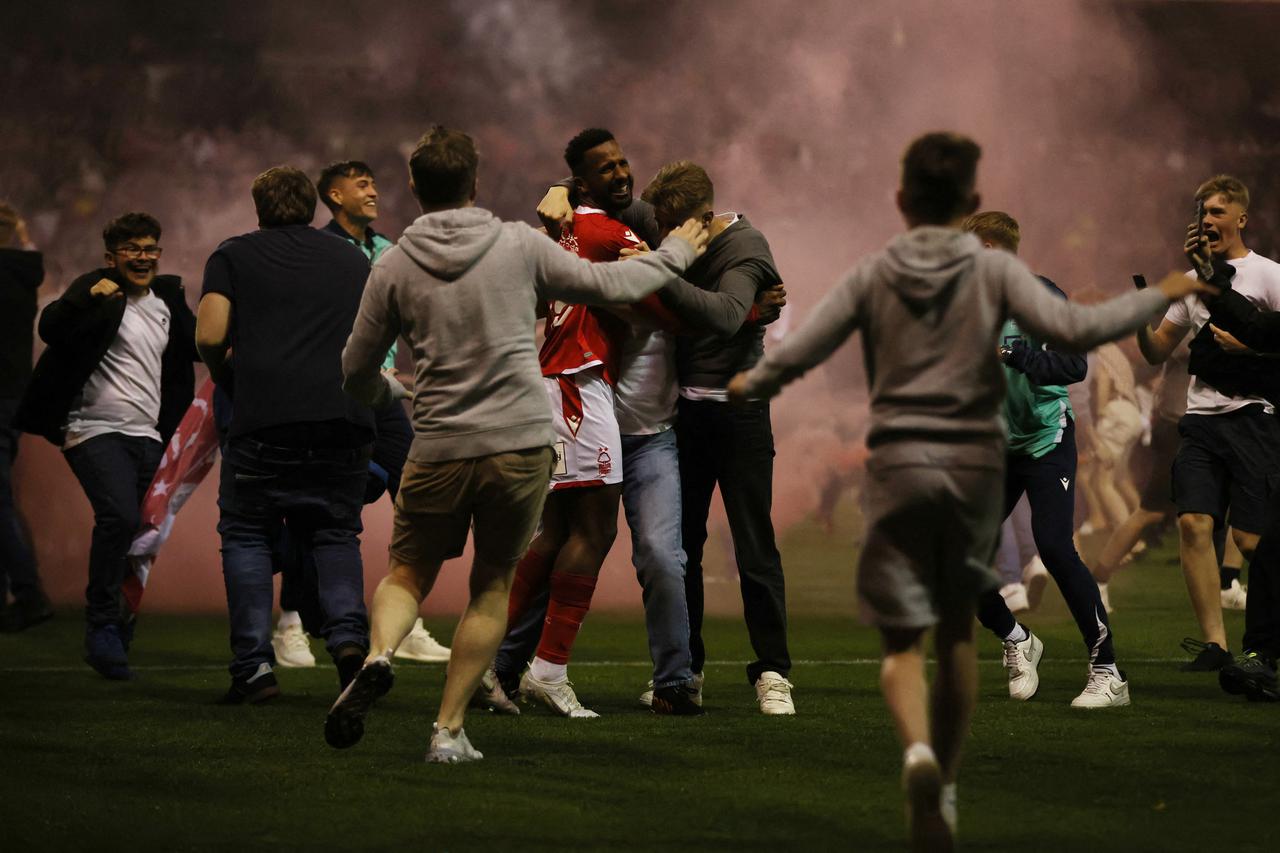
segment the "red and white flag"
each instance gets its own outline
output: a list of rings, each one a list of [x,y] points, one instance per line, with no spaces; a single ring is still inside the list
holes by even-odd
[[[214,421],[212,399],[215,384],[208,379],[196,395],[169,443],[141,507],[141,526],[134,538],[129,551],[130,574],[124,579],[122,588],[130,612],[136,614],[152,567],[159,551],[169,536],[177,514],[211,469],[217,457],[219,443]]]

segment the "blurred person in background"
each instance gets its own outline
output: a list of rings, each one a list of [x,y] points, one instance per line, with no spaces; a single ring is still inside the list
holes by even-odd
[[[53,610],[39,580],[35,557],[25,522],[18,510],[14,490],[13,469],[18,449],[19,432],[13,425],[15,412],[31,375],[33,335],[37,304],[37,291],[44,278],[43,256],[31,241],[23,217],[10,205],[0,202],[0,374],[0,631],[22,631],[53,616]]]

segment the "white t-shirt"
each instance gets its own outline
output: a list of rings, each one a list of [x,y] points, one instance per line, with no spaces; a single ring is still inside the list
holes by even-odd
[[[675,346],[674,336],[665,331],[656,330],[645,334],[638,333],[629,338],[622,349],[620,375],[615,390],[615,407],[621,435],[652,435],[669,429],[674,424],[676,399],[678,395],[674,352]]]
[[[161,359],[169,338],[170,312],[163,300],[149,290],[138,296],[129,296],[116,337],[72,406],[68,417],[64,450],[102,434],[113,432],[159,440],[160,436],[156,428],[160,407]]]
[[[1237,270],[1231,284],[1234,290],[1247,298],[1262,311],[1280,311],[1280,264],[1250,251],[1245,257],[1229,261]],[[1187,394],[1186,414],[1222,414],[1254,404],[1262,404],[1268,414],[1274,410],[1271,404],[1262,397],[1234,397],[1223,394],[1197,377],[1192,377]],[[1170,306],[1164,318],[1174,325],[1190,328],[1190,335],[1195,336],[1209,320],[1209,311],[1195,295],[1189,295]]]

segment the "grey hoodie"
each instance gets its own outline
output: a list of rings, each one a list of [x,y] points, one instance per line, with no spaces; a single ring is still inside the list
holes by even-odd
[[[884,464],[929,464],[999,466],[1003,464],[1004,432],[1000,411],[1006,384],[996,350],[999,331],[1008,316],[1036,337],[1068,349],[1087,349],[1136,329],[1168,301],[1158,289],[1138,290],[1097,306],[1075,305],[1052,294],[1016,257],[1004,251],[983,249],[977,237],[951,228],[924,225],[901,235],[853,268],[810,313],[804,325],[771,350],[748,375],[748,394],[769,396],[825,359],[855,331],[863,331],[864,358],[871,392],[871,421],[867,440],[873,458]]]
[[[485,210],[471,207],[423,215],[407,228],[395,247],[386,250],[372,268],[355,322],[343,354],[344,388],[357,399],[377,407],[390,400],[389,385],[379,373],[383,355],[398,335],[406,338],[415,361],[413,404],[414,439],[408,458],[418,462],[446,461],[552,444],[551,411],[541,377],[535,341],[536,305],[553,300],[589,305],[636,302],[680,275],[696,256],[690,244],[670,237],[658,251],[622,262],[593,264],[572,254],[523,223],[504,223]]]

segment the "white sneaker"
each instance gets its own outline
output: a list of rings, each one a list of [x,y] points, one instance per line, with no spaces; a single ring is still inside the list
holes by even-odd
[[[796,711],[791,693],[793,684],[776,672],[768,671],[762,673],[755,684],[756,693],[761,712],[766,715],[794,715]]]
[[[520,715],[520,710],[503,689],[494,669],[490,667],[483,675],[480,683],[472,697],[470,706],[487,709],[495,713],[507,715]]]
[[[472,746],[462,728],[455,734],[433,723],[433,732],[425,759],[427,763],[442,763],[453,764],[481,760],[485,756]]]
[[[1094,709],[1127,706],[1131,704],[1128,681],[1115,676],[1110,670],[1091,667],[1085,688],[1071,703],[1072,708]]]
[[[1247,587],[1241,584],[1238,578],[1232,580],[1230,588],[1220,590],[1221,604],[1222,608],[1236,610],[1245,610],[1247,599]]]
[[[1003,585],[999,591],[1009,610],[1013,613],[1021,613],[1030,609],[1027,588],[1022,582]]]
[[[272,645],[278,665],[283,668],[311,668],[316,666],[316,661],[309,644],[309,639],[300,624],[287,625],[283,630],[274,632],[272,638]]]
[[[954,785],[944,787],[940,767],[932,749],[924,743],[914,743],[904,753],[902,780],[905,795],[905,809],[912,850],[922,851],[950,851],[954,849],[953,828],[944,808],[944,788],[950,788],[954,798]]]
[[[1027,628],[1028,638],[1018,644],[1009,640],[1003,641],[1004,653],[1004,666],[1008,671],[1008,689],[1011,698],[1024,701],[1032,698],[1038,689],[1039,680],[1037,666],[1043,654],[1044,647],[1042,642]]]
[[[394,657],[408,659],[423,662],[449,662],[451,650],[435,640],[432,636],[424,627],[422,618],[418,617],[412,629],[395,651]]]
[[[1038,608],[1048,583],[1050,576],[1039,555],[1035,555],[1023,569],[1023,583],[1026,587],[1029,609],[1034,610]]]
[[[1097,582],[1098,589],[1101,601],[1105,611],[1108,615],[1114,613],[1114,609],[1111,604],[1109,598],[1109,585],[1105,582]]]
[[[572,685],[567,679],[559,682],[547,682],[535,678],[527,670],[521,678],[520,687],[521,695],[525,700],[534,699],[541,702],[557,714],[574,719],[598,718],[599,714],[584,707],[577,698]]]
[[[695,673],[687,686],[691,691],[691,698],[693,703],[701,707],[703,702],[702,691],[705,678],[704,674],[700,673]],[[639,703],[645,707],[652,707],[654,688],[654,683],[651,679],[647,684],[647,689],[639,698]]]

